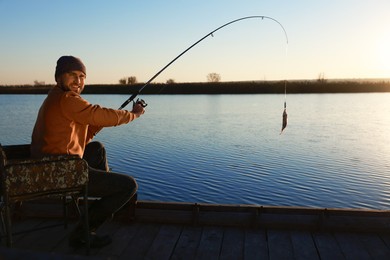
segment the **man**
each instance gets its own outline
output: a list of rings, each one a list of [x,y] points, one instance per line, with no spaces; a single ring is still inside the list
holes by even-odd
[[[53,154],[65,154],[78,155],[89,163],[89,173],[88,196],[102,198],[93,202],[89,210],[90,236],[91,247],[102,247],[111,243],[110,237],[96,235],[96,229],[128,202],[137,190],[137,183],[131,176],[109,172],[104,145],[98,142],[91,142],[95,134],[104,127],[115,126],[128,123],[139,117],[145,112],[142,104],[134,104],[132,111],[110,109],[91,104],[84,99],[80,95],[83,90],[86,77],[86,68],[80,59],[72,56],[63,56],[58,59],[55,74],[56,85],[50,90],[39,111],[32,135],[31,150],[32,156],[36,158]],[[73,247],[80,247],[86,244],[85,237],[85,228],[80,222],[69,236],[69,245]]]

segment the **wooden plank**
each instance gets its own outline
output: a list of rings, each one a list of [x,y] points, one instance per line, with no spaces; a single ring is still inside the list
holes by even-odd
[[[200,212],[199,214],[199,218],[198,223],[204,225],[211,225],[228,226],[232,226],[247,227],[253,225],[254,221],[253,213],[249,212],[228,212],[230,211],[222,212],[215,211],[215,212],[209,211],[211,212]]]
[[[119,227],[114,223],[111,221],[106,221],[105,223],[96,230],[97,235],[99,236],[103,236],[107,235],[111,237],[112,239],[112,234],[114,234]],[[102,249],[98,248],[90,248],[90,255],[99,255]],[[75,249],[73,253],[81,255],[84,254],[86,248],[82,247],[80,248]],[[112,245],[113,244],[109,245],[106,247],[112,246]]]
[[[266,214],[262,213],[259,217],[258,226],[265,228],[272,229],[304,229],[306,230],[316,228],[318,224],[318,216],[312,215],[306,215],[284,214]]]
[[[374,216],[378,213],[374,213],[362,211],[360,212],[354,212],[357,214],[353,215],[337,216],[338,215],[323,218],[321,225],[321,229],[326,231],[327,230],[355,232],[382,232],[387,229],[389,216]],[[373,214],[370,216],[367,214]]]
[[[357,237],[367,250],[372,258],[373,259],[390,259],[390,250],[388,246],[385,243],[378,235],[374,234],[357,234]]]
[[[177,202],[173,202],[153,201],[148,201],[138,200],[136,204],[136,208],[139,209],[159,209],[178,210],[184,210],[191,211],[198,205],[197,203]]]
[[[224,232],[221,251],[220,255],[220,259],[227,259],[225,260],[234,259],[243,259],[244,253],[244,239],[245,237],[244,230],[239,228],[226,228]]]
[[[76,224],[77,223],[73,223],[72,225],[68,227],[67,232],[62,240],[53,248],[52,249],[51,251],[54,252],[66,255],[84,255],[85,257],[86,252],[86,248],[82,248],[78,250],[75,249],[69,246],[69,236]]]
[[[46,251],[50,252],[54,248],[65,238],[69,230],[64,228],[62,220],[47,220],[40,222],[41,223],[33,228],[45,228],[43,229],[37,230],[26,233],[23,237],[15,242],[14,246],[18,248],[29,249],[33,249],[39,251]],[[46,227],[49,225],[60,225],[55,227]]]
[[[246,228],[245,233],[244,258],[245,260],[260,259],[267,259],[269,258],[268,249],[268,244],[265,230],[257,229],[247,229]]]
[[[371,259],[371,258],[368,252],[365,247],[357,237],[357,233],[351,233],[339,232],[335,234],[335,236],[346,259]]]
[[[337,241],[334,236],[330,233],[320,232],[321,233],[316,233],[312,234],[315,243],[321,259],[326,260],[333,260],[344,259],[344,256],[339,246]]]
[[[135,217],[137,221],[142,222],[149,222],[173,224],[192,224],[194,220],[192,212],[190,211],[171,210],[165,209],[142,209],[144,208],[139,209],[137,208],[135,212]]]
[[[95,253],[93,249],[94,254],[101,256],[114,257],[119,257],[127,246],[129,242],[134,238],[138,229],[138,225],[134,224],[126,224],[118,222],[111,221],[104,224],[101,229],[97,230],[99,235],[107,235],[111,236],[113,242],[109,245],[100,249]]]
[[[88,257],[69,255],[65,255],[56,253],[40,252],[30,250],[26,250],[11,248],[0,248],[0,259],[15,260],[23,259],[44,260],[87,260],[85,259],[92,260],[102,260],[101,258],[93,257]]]
[[[386,233],[387,234],[380,234],[380,237],[381,239],[389,249],[390,247],[390,234]]]
[[[300,259],[304,260],[309,259],[315,260],[316,259],[320,259],[311,234],[310,232],[302,231],[291,231],[290,234],[293,247],[294,254],[294,258],[298,260]]]
[[[165,259],[214,259],[222,258],[245,259],[288,259],[294,257],[298,259],[315,259],[315,250],[320,255],[320,259],[352,259],[356,258],[390,259],[390,236],[384,228],[381,232],[368,234],[356,233],[314,233],[310,236],[315,240],[310,239],[309,231],[295,231],[293,226],[286,226],[286,231],[273,229],[267,232],[263,229],[250,229],[242,230],[238,228],[215,226],[200,227],[202,226],[187,226],[177,233],[169,231],[172,226],[165,224],[161,227],[156,224],[137,223],[130,225],[115,221],[106,223],[98,230],[99,234],[112,234],[113,244],[99,250],[95,249],[91,251],[93,255],[109,258],[136,259],[152,258]],[[54,251],[68,255],[85,255],[85,249],[75,250],[68,247],[68,234],[71,230],[63,232],[63,226],[50,230],[44,230],[29,234],[15,236],[15,240],[20,248],[26,249]],[[324,218],[325,228],[329,219],[341,221],[338,225],[364,226],[363,223],[371,223],[376,218],[371,218],[371,214],[385,216],[380,212],[362,211],[362,215],[369,217],[369,221],[363,220],[367,217],[360,217],[358,211],[334,211],[338,214],[348,213],[350,217],[335,217],[330,214]],[[295,222],[296,217],[303,218],[294,213],[303,213],[302,209],[269,208],[272,214],[259,212],[259,218],[266,215],[271,216],[280,210],[281,220],[287,219],[286,223]],[[210,215],[216,220],[221,219],[224,210],[229,210],[235,206],[227,207],[217,205],[210,207],[200,207],[206,214],[200,213],[201,216]],[[37,225],[46,224],[52,220],[41,220],[30,219],[14,222],[14,231]],[[244,207],[240,206],[235,213],[225,215],[240,220],[243,215],[252,220],[255,207]],[[168,214],[180,213],[187,219],[193,219],[190,211],[180,211],[181,205],[175,205],[175,211]],[[155,214],[154,208],[149,214]],[[193,205],[187,208],[193,210]],[[285,209],[287,217],[283,216]],[[298,222],[303,220],[298,218]]]
[[[52,252],[57,246],[65,241],[68,242],[67,238],[69,233],[73,226],[69,225],[67,229],[62,225],[51,228],[49,228],[38,231],[36,231],[37,236],[33,238],[28,247],[24,247],[28,249],[33,249],[39,251],[43,251]],[[63,221],[52,221],[43,225],[51,224],[63,224]],[[82,254],[85,254],[85,250],[83,250]]]
[[[202,228],[197,226],[185,226],[183,229],[179,239],[172,256],[171,259],[173,260],[184,259],[189,260],[194,259],[200,240],[202,233]]]
[[[28,229],[34,228],[40,225],[42,221],[42,220],[36,221],[38,220],[28,219],[24,219],[22,220],[16,221],[12,221],[11,224],[11,230],[13,234],[24,231]],[[22,248],[21,242],[19,242],[23,237],[27,235],[27,233],[23,233],[25,234],[12,235],[12,239],[15,246],[17,242]],[[6,244],[6,237],[4,237],[3,239],[2,237],[1,243],[4,247]]]
[[[175,246],[179,238],[182,228],[181,226],[175,225],[163,225],[160,229],[146,255],[146,259],[158,259],[160,260],[169,259],[173,252]]]
[[[267,233],[268,237],[269,255],[269,259],[271,260],[286,259],[294,259],[293,251],[293,247],[291,242],[290,235],[288,231],[276,230],[269,230]]]
[[[289,214],[296,215],[312,215],[329,217],[336,216],[356,216],[360,217],[364,216],[371,217],[390,217],[390,210],[355,209],[341,208],[319,208],[307,207],[285,206],[264,206],[244,204],[216,204],[198,203],[176,202],[147,201],[137,200],[137,209],[153,209],[176,210],[192,211],[196,208],[198,208],[200,212],[253,212],[254,210],[258,210],[260,214],[281,214],[285,215]]]
[[[138,229],[135,236],[129,241],[127,247],[124,249],[119,258],[122,259],[144,259],[156,236],[159,231],[160,226],[155,224],[141,224]]]
[[[218,259],[220,254],[221,245],[222,245],[223,234],[224,230],[220,227],[208,227],[208,226],[203,228],[203,230],[200,242],[198,249],[196,253],[195,259]]]
[[[256,223],[264,228],[275,229],[300,229],[311,230],[319,228],[325,231],[333,231],[338,230],[349,231],[380,232],[387,228],[388,220],[390,216],[390,211],[384,210],[344,209],[311,208],[303,207],[260,206],[258,205],[241,205],[189,203],[159,202],[138,201],[136,213],[137,219],[142,221],[177,224],[190,224],[194,222],[205,225],[245,226],[249,227],[254,224],[254,217],[259,216]]]

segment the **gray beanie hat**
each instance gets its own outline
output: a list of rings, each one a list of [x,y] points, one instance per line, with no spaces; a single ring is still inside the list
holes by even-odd
[[[82,61],[78,58],[73,56],[63,56],[58,59],[55,74],[55,78],[57,81],[57,77],[64,73],[69,72],[75,70],[82,71],[85,75],[86,73],[86,68]]]

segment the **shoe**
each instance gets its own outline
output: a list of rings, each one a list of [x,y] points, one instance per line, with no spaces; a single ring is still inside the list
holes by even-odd
[[[91,232],[89,237],[90,241],[90,248],[101,248],[108,245],[112,243],[112,239],[108,236],[98,236],[95,232]],[[79,248],[85,246],[86,246],[87,242],[84,235],[80,235],[80,232],[79,234],[75,236],[71,236],[69,239],[69,246],[75,248]]]

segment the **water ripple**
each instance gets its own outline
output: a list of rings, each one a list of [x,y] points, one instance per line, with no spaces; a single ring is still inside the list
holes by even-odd
[[[139,184],[139,198],[153,200],[222,203],[243,203],[265,205],[363,208],[390,209],[390,120],[382,120],[390,115],[390,93],[373,94],[307,95],[290,95],[289,100],[289,124],[283,135],[279,135],[281,119],[280,102],[284,97],[277,95],[232,95],[210,96],[205,95],[187,96],[150,96],[148,111],[142,118],[128,125],[103,130],[96,138],[106,145],[110,166],[113,171],[134,176]],[[28,143],[38,108],[44,96],[12,96],[0,97],[2,106],[0,128],[4,144]],[[15,117],[23,120],[25,128],[10,124]],[[106,96],[115,103],[121,96]],[[91,94],[90,99],[100,102],[100,98]],[[350,104],[354,104],[354,109],[350,110]]]

